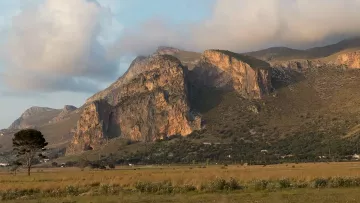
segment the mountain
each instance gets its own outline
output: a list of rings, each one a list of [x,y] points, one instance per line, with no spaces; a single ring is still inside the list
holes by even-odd
[[[317,47],[304,50],[300,50],[283,47],[274,47],[262,50],[251,52],[245,53],[245,54],[267,61],[280,61],[306,59],[304,60],[316,59],[326,57],[344,51],[354,49],[360,49],[360,36],[355,38],[347,39],[334,44],[322,47]]]
[[[184,68],[179,60],[173,56],[165,55],[155,55],[148,58],[134,62],[126,75],[119,79],[119,86],[112,89],[110,94],[107,94],[103,100],[94,101],[87,106],[81,115],[74,138],[67,152],[70,153],[75,153],[83,151],[87,149],[96,149],[108,139],[120,136],[127,138],[133,141],[152,141],[174,135],[189,135],[193,130],[200,129],[200,121],[190,110],[187,97],[185,75]],[[133,76],[132,80],[128,81],[124,79],[132,72],[134,68],[142,71],[137,75]]]
[[[43,110],[38,114],[46,124],[38,126],[51,140],[51,146],[65,148],[67,155],[92,154],[98,159],[98,154],[115,156],[119,159],[156,163],[160,160],[167,162],[190,162],[194,160],[204,161],[209,158],[221,160],[230,154],[236,160],[258,159],[258,153],[265,148],[274,155],[295,154],[308,157],[331,152],[339,156],[354,153],[355,145],[360,139],[360,95],[358,91],[360,72],[360,38],[354,38],[332,45],[304,50],[299,50],[282,47],[271,48],[254,52],[240,54],[224,50],[211,49],[200,53],[182,50],[170,47],[159,47],[151,56],[140,56],[134,59],[127,71],[106,89],[95,94],[79,109],[67,107],[63,110]],[[25,126],[32,125],[28,117],[22,120]],[[210,147],[202,143],[218,143]]]
[[[8,129],[4,129],[0,131],[1,136],[0,137],[0,142],[3,147],[0,150],[1,151],[6,151],[11,149],[12,135],[18,131],[22,129],[30,128],[34,128],[40,130],[44,134],[46,139],[49,143],[49,147],[56,148],[62,148],[66,147],[73,137],[72,133],[72,129],[76,127],[76,123],[79,116],[79,112],[77,108],[73,106],[69,105],[65,105],[63,109],[55,109],[44,107],[32,107],[28,109],[16,120],[12,123]]]
[[[121,98],[128,94],[129,88],[127,84],[131,81],[137,83],[136,88],[130,88],[135,93],[151,94],[151,92],[145,92],[138,87],[146,86],[145,79],[139,79],[145,74],[150,74],[155,68],[150,66],[152,57],[172,55],[180,61],[184,75],[183,79],[186,86],[183,96],[187,96],[187,105],[184,109],[190,109],[200,120],[200,131],[195,128],[188,132],[190,139],[189,146],[198,150],[180,153],[190,149],[183,149],[178,152],[172,141],[166,142],[160,146],[164,154],[171,154],[187,159],[189,155],[204,149],[198,144],[205,142],[233,143],[241,146],[247,151],[242,153],[254,154],[263,148],[267,148],[285,153],[289,153],[302,151],[306,153],[322,153],[324,148],[322,143],[328,140],[335,143],[345,143],[349,150],[341,148],[341,153],[351,153],[352,148],[348,146],[355,142],[360,134],[358,101],[360,97],[356,90],[359,83],[356,78],[360,76],[359,68],[358,39],[351,39],[332,45],[305,50],[297,50],[283,47],[273,48],[251,53],[239,54],[223,50],[208,50],[202,53],[191,52],[167,47],[162,47],[149,57],[139,57],[133,61],[128,71],[106,91],[100,92],[102,101],[98,104],[104,102],[108,112],[114,112],[113,108],[131,109],[134,113],[124,115],[123,120],[128,120],[132,123],[119,124],[121,133],[116,136],[107,136],[100,129],[101,141],[89,149],[103,153],[115,154],[130,151],[136,154],[128,155],[128,158],[146,156],[142,142],[155,139],[143,139],[152,134],[142,131],[140,140],[138,129],[161,126],[155,123],[145,125],[141,118],[149,112],[141,110],[140,117],[132,118],[140,113],[128,103],[122,103]],[[134,141],[143,141],[129,146],[118,144],[117,138],[124,138]],[[142,123],[129,133],[122,134],[122,129],[134,125],[134,123]],[[76,136],[72,143],[84,143],[81,136]],[[156,64],[156,68],[167,69],[167,66]],[[162,122],[169,123],[169,117],[163,117]],[[130,96],[131,100],[136,102],[138,96]],[[83,119],[81,125],[87,126],[87,119]],[[101,118],[95,122],[89,121],[89,123],[100,123]],[[94,140],[86,137],[85,141]],[[84,150],[86,145],[81,145]],[[168,84],[169,88],[174,84]],[[158,146],[155,142],[154,147]]]

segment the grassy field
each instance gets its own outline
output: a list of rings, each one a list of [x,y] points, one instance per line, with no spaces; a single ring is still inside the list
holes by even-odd
[[[15,176],[3,170],[0,174],[0,197],[3,201],[16,202],[90,202],[139,202],[253,202],[305,202],[313,201],[320,202],[360,202],[360,193],[356,192],[360,186],[360,161],[350,163],[285,164],[281,165],[259,166],[242,166],[238,165],[226,166],[217,165],[204,167],[200,166],[152,166],[130,167],[120,167],[114,170],[94,171],[87,169],[83,171],[77,168],[35,169],[30,177],[21,172]],[[230,180],[236,180],[236,184]]]
[[[353,203],[360,202],[360,194],[358,189],[350,188],[352,189],[327,189],[317,190],[311,189],[291,190],[275,192],[243,192],[221,193],[214,193],[196,194],[194,193],[185,195],[181,194],[173,195],[162,195],[140,194],[121,194],[114,196],[77,197],[53,198],[48,198],[24,201],[28,203],[90,203],[88,202],[97,203],[165,203],[211,203],[209,202],[223,203],[293,203],[297,202],[302,203],[308,202],[325,203]],[[25,200],[14,200],[12,201],[8,201],[8,203],[21,203]]]

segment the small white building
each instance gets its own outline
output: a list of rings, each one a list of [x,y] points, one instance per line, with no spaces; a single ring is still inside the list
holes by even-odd
[[[0,167],[6,167],[11,165],[8,163],[0,163]]]
[[[268,150],[261,150],[261,153],[268,153]]]
[[[353,159],[358,160],[360,159],[360,155],[356,154],[355,153],[352,157]]]

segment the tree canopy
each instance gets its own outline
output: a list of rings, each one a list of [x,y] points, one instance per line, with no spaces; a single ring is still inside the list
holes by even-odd
[[[20,157],[24,165],[27,167],[28,171],[28,175],[30,175],[30,171],[34,161],[36,157],[37,154],[39,158],[43,158],[44,157],[41,152],[45,150],[45,148],[48,144],[45,139],[43,134],[39,131],[34,129],[26,129],[18,132],[14,134],[13,143],[13,149],[15,153],[16,151],[17,156]]]

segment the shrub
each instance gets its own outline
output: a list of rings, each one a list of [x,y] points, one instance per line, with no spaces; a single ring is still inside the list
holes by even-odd
[[[238,181],[233,178],[232,177],[229,181],[219,178],[216,179],[211,181],[206,184],[203,184],[200,186],[200,190],[202,190],[210,192],[219,191],[223,191],[238,190],[243,188],[238,182]]]
[[[331,178],[329,181],[329,187],[335,188],[344,187],[351,187],[358,186],[358,183],[356,178],[352,178],[334,177],[336,178]]]
[[[169,181],[165,181],[157,183],[148,182],[144,182],[138,181],[140,182],[136,182],[134,186],[136,190],[141,191],[139,192],[154,193],[172,193],[174,188],[173,187],[171,182]]]
[[[115,164],[111,163],[107,166],[111,169],[115,169]]]
[[[327,186],[328,184],[328,179],[322,178],[317,178],[313,180],[311,185],[313,186],[311,187],[318,188],[323,188]]]
[[[290,188],[291,186],[291,181],[288,179],[281,179],[277,181],[279,185],[280,188],[282,189],[286,188]]]
[[[228,190],[236,190],[243,189],[243,188],[236,179],[232,178],[231,177],[228,183]]]
[[[208,188],[209,191],[217,191],[224,190],[226,186],[226,181],[224,179],[218,178],[214,180],[209,183]]]
[[[66,193],[70,195],[74,195],[74,196],[79,194],[79,188],[74,186],[68,185],[70,186],[66,186],[65,191]]]
[[[253,182],[254,188],[256,191],[263,190],[265,190],[266,189],[269,182],[270,181],[264,180],[254,180]]]

